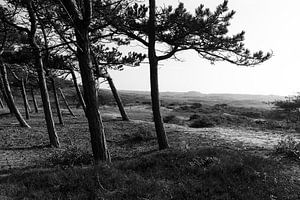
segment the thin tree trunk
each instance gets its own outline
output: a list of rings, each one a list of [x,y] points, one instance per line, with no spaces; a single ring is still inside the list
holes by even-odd
[[[36,65],[38,73],[39,83],[40,90],[43,104],[44,113],[47,126],[48,134],[49,134],[50,144],[55,147],[59,147],[60,146],[56,130],[53,118],[50,102],[49,95],[46,83],[45,73],[43,67],[42,58],[40,53],[38,49],[37,49],[35,53],[36,61]]]
[[[0,107],[3,108],[4,108],[3,102],[0,96]]]
[[[27,94],[27,92],[25,90],[26,94],[27,102],[27,107],[30,114],[32,112],[29,102]]]
[[[8,107],[11,114],[13,114],[13,111],[12,106],[11,106],[6,93],[4,86],[3,79],[1,75],[1,72],[0,75],[0,82],[1,90],[4,100],[7,105],[7,107]]]
[[[26,92],[25,84],[23,79],[21,79],[21,91],[23,99],[24,107],[25,111],[26,119],[30,119],[29,110],[28,105],[29,105]]]
[[[65,96],[60,88],[58,88],[62,97],[65,104],[70,114],[75,117],[75,116],[70,107],[65,97]]]
[[[48,90],[47,88],[45,74],[43,66],[42,59],[39,49],[36,49],[35,53],[36,61],[36,65],[38,74],[39,84],[41,94],[43,105],[44,113],[47,126],[48,134],[49,134],[50,144],[55,147],[59,147],[60,146],[56,130],[53,118],[50,102]]]
[[[4,90],[5,94],[7,98],[7,103],[10,108],[10,109],[14,114],[17,119],[22,127],[24,127],[31,128],[22,116],[15,104],[14,100],[9,83],[7,76],[6,66],[5,65],[0,58],[0,67],[2,78]]]
[[[86,116],[88,120],[89,128],[91,136],[91,142],[94,159],[96,164],[102,161],[110,162],[110,155],[107,146],[102,119],[100,113],[98,109],[98,105],[97,94],[95,84],[95,80],[91,64],[90,45],[89,41],[88,30],[86,26],[82,23],[82,27],[78,27],[75,31],[76,35],[76,39],[79,46],[77,55],[79,63],[81,74],[84,93],[84,98],[86,105]]]
[[[38,107],[38,105],[34,94],[34,90],[35,89],[31,88],[31,94],[34,105],[35,111],[35,113],[38,113],[39,112]]]
[[[106,78],[108,82],[112,92],[115,100],[118,106],[120,113],[122,117],[123,121],[129,121],[129,117],[128,117],[123,105],[123,104],[118,94],[117,90],[111,77],[108,75]]]
[[[164,149],[169,148],[169,146],[161,115],[160,107],[158,79],[158,61],[155,50],[155,0],[149,0],[149,20],[148,24],[149,36],[149,41],[148,54],[150,66],[150,73],[151,95],[153,115],[155,126],[157,137],[159,148],[160,149]]]
[[[55,126],[51,109],[48,90],[47,88],[45,74],[43,62],[41,52],[39,47],[36,41],[36,37],[37,21],[36,16],[34,12],[33,6],[33,2],[28,0],[27,4],[27,8],[30,20],[31,28],[29,36],[29,41],[31,46],[33,50],[35,60],[35,64],[38,75],[39,83],[43,105],[45,118],[49,137],[50,141],[50,145],[55,146],[53,147],[58,147],[60,146]]]
[[[64,125],[63,120],[60,107],[59,101],[56,88],[55,86],[55,82],[53,77],[50,78],[51,82],[54,95],[55,103],[57,111],[58,118],[59,120],[59,124],[63,125],[63,123]]]
[[[86,111],[86,105],[83,98],[82,94],[78,85],[77,80],[75,73],[73,69],[70,69],[70,70],[74,84],[74,86],[76,90],[78,97],[80,103],[84,111],[85,113]]]

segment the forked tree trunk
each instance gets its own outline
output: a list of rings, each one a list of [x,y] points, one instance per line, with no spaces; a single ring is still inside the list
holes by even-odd
[[[7,103],[10,108],[10,109],[14,114],[17,119],[22,127],[24,127],[31,128],[22,116],[15,104],[14,100],[9,83],[7,76],[7,72],[5,64],[3,63],[1,59],[0,60],[0,69],[2,77],[3,85],[4,89],[4,93],[5,93],[7,99]]]
[[[58,118],[59,120],[59,124],[63,125],[64,124],[63,121],[62,115],[61,111],[58,97],[57,92],[55,85],[55,82],[53,77],[50,78],[50,79],[53,91],[55,102],[57,113]]]
[[[150,66],[150,75],[151,93],[152,107],[153,115],[155,126],[157,137],[159,148],[160,149],[165,149],[169,147],[169,146],[161,115],[160,107],[158,79],[158,61],[155,50],[155,36],[156,32],[155,23],[155,0],[149,0],[149,20],[148,24],[149,36],[149,41],[148,54]]]
[[[31,88],[31,94],[34,105],[35,111],[35,113],[38,113],[39,112],[38,107],[38,105],[34,94],[34,90],[35,89]]]
[[[123,104],[120,97],[119,96],[117,90],[111,77],[108,75],[106,79],[107,79],[108,82],[112,92],[115,100],[119,109],[120,113],[122,117],[123,121],[129,121],[129,117],[128,117],[123,105]]]
[[[88,120],[89,128],[91,136],[91,141],[93,154],[96,165],[101,161],[105,161],[110,162],[110,155],[107,146],[104,130],[102,119],[100,114],[98,110],[98,105],[97,94],[95,84],[95,79],[92,68],[90,53],[90,45],[89,41],[88,28],[83,24],[77,25],[77,29],[75,30],[77,43],[80,48],[77,49],[78,53],[77,54],[82,80],[84,94],[84,98],[86,105],[86,116]]]
[[[27,96],[26,91],[25,84],[23,79],[21,79],[21,90],[24,106],[26,119],[29,119],[30,117],[29,113],[29,109],[28,105],[29,105]]]
[[[36,37],[37,21],[36,16],[34,12],[33,5],[33,1],[26,1],[27,5],[27,9],[28,11],[31,28],[29,36],[29,41],[31,46],[33,50],[33,54],[35,59],[35,64],[38,75],[39,85],[40,88],[43,105],[45,118],[49,137],[51,146],[58,147],[60,146],[54,123],[49,97],[48,89],[47,88],[45,74],[43,62],[41,52],[39,47],[36,41]]]
[[[75,116],[70,107],[65,97],[65,96],[60,88],[58,88],[62,97],[65,104],[70,114],[75,117]]]
[[[78,85],[77,79],[75,73],[73,69],[70,69],[70,70],[72,77],[74,85],[75,88],[78,96],[79,101],[84,111],[85,113],[86,111],[86,105],[83,98],[82,94]]]
[[[95,81],[91,60],[90,48],[89,33],[89,26],[91,22],[92,14],[92,0],[85,0],[81,6],[78,6],[78,2],[73,0],[62,0],[61,2],[67,11],[74,22],[74,27],[77,45],[77,56],[79,64],[82,80],[84,94],[84,98],[86,105],[86,111],[85,113],[88,121],[91,138],[91,143],[95,165],[102,161],[110,162],[110,155],[108,150],[102,121],[100,113],[98,110],[97,94],[96,90]],[[81,9],[77,8],[81,7]]]

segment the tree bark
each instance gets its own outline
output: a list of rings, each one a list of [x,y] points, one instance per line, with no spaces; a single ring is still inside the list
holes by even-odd
[[[75,117],[75,116],[70,107],[65,97],[65,96],[60,88],[58,88],[62,97],[65,104],[70,114]]]
[[[27,96],[26,91],[25,84],[23,79],[21,79],[21,91],[23,99],[24,106],[26,119],[30,119],[29,109],[28,105],[29,105]]]
[[[7,107],[8,107],[11,114],[13,114],[13,111],[12,106],[11,106],[6,93],[4,86],[3,79],[0,71],[0,82],[1,90],[4,100],[7,105]]]
[[[55,82],[53,77],[50,78],[50,79],[53,91],[55,102],[57,113],[58,118],[59,120],[59,124],[63,125],[64,124],[61,112],[59,101],[56,88],[55,86]]]
[[[77,80],[75,73],[73,69],[70,69],[70,70],[72,77],[74,85],[75,88],[78,96],[79,101],[84,111],[85,113],[86,111],[86,105],[83,98],[82,94],[78,85]]]
[[[111,77],[108,75],[106,78],[108,82],[112,92],[115,100],[118,106],[120,113],[122,117],[123,121],[129,121],[129,117],[128,117],[123,105],[123,104],[119,96],[116,88]]]
[[[55,126],[53,118],[53,116],[51,108],[49,95],[47,87],[46,82],[45,74],[41,54],[38,48],[36,48],[35,51],[36,66],[38,74],[39,84],[42,99],[44,112],[47,128],[49,136],[50,144],[51,145],[55,147],[59,147],[60,146]]]
[[[29,42],[33,50],[33,52],[35,60],[35,64],[38,75],[38,79],[43,105],[45,118],[49,137],[51,146],[58,147],[60,146],[55,126],[51,109],[48,90],[47,88],[45,74],[43,62],[41,52],[39,47],[36,41],[36,37],[37,21],[36,16],[34,12],[33,6],[33,2],[28,0],[27,4],[27,8],[29,16],[29,19],[31,27],[29,34]]]
[[[91,22],[92,14],[92,0],[84,0],[80,10],[78,9],[77,2],[73,0],[62,0],[63,5],[74,22],[74,27],[77,45],[77,56],[82,79],[83,88],[84,94],[84,100],[86,104],[86,111],[85,113],[88,121],[91,138],[91,143],[95,164],[97,164],[102,161],[110,162],[110,155],[107,146],[102,119],[99,111],[98,110],[98,106],[97,95],[93,70],[91,60],[90,46],[89,33],[89,26]]]
[[[169,148],[169,146],[161,115],[160,107],[158,79],[158,61],[155,50],[155,16],[155,0],[149,0],[149,20],[148,24],[149,36],[149,41],[148,54],[150,66],[150,75],[151,93],[152,107],[153,115],[155,126],[157,137],[159,148],[160,150],[164,149]]]
[[[7,72],[5,64],[3,63],[1,59],[0,60],[0,69],[2,77],[3,85],[5,94],[7,99],[7,103],[10,108],[11,112],[13,112],[15,116],[19,122],[22,127],[24,127],[31,128],[22,116],[15,104],[14,100],[9,83],[7,76]]]
[[[35,111],[35,113],[38,113],[39,112],[38,107],[38,105],[34,94],[34,90],[35,89],[31,88],[31,94],[34,105]]]
[[[92,68],[90,53],[90,46],[88,32],[88,28],[83,26],[75,30],[77,43],[80,48],[77,49],[78,53],[77,54],[82,80],[84,94],[84,98],[86,105],[86,116],[88,120],[89,128],[91,136],[91,141],[93,154],[96,165],[101,161],[110,162],[110,155],[107,146],[104,130],[102,119],[100,114],[98,110],[98,102],[94,76]]]
[[[4,108],[4,105],[2,100],[0,96],[0,107],[3,108]]]

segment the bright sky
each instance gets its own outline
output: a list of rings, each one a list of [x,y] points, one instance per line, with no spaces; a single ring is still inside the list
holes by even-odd
[[[300,0],[294,0],[278,1],[270,0],[229,0],[229,8],[237,12],[232,21],[230,30],[232,34],[243,30],[246,31],[246,47],[253,51],[261,50],[266,51],[273,51],[274,55],[269,61],[254,67],[241,67],[222,62],[217,63],[212,66],[209,62],[202,59],[195,53],[191,51],[177,54],[177,57],[182,59],[182,62],[171,60],[160,62],[159,77],[160,91],[198,91],[204,93],[228,93],[269,94],[290,95],[300,91],[300,27],[299,23],[300,17]],[[150,91],[149,68],[148,64],[143,64],[142,66],[135,68],[126,67],[122,72],[114,71],[110,72],[118,89],[129,90],[141,90]],[[223,0],[157,0],[157,5],[178,5],[179,1],[183,2],[188,9],[193,12],[196,7],[203,4],[213,10],[217,5],[223,2]],[[144,0],[146,4],[149,0]]]
[[[300,0],[287,0],[284,4],[282,1],[266,0],[229,0],[229,8],[237,12],[231,24],[231,33],[236,33],[243,30],[247,32],[245,40],[246,47],[253,51],[261,50],[266,51],[273,51],[274,55],[269,61],[254,67],[243,67],[237,66],[223,62],[219,62],[212,66],[209,62],[202,59],[195,53],[190,51],[176,55],[184,61],[182,62],[171,60],[160,62],[159,77],[160,87],[160,91],[197,91],[205,93],[228,93],[269,94],[290,95],[300,91],[300,53],[299,49],[300,43],[300,13],[298,10],[300,6]],[[126,67],[124,71],[120,72],[110,72],[118,89],[135,90],[150,90],[149,75],[149,66],[145,64],[137,68]],[[193,12],[196,7],[201,3],[210,8],[214,8],[224,0],[181,0],[189,10]],[[179,0],[157,0],[158,4],[172,5],[177,5]]]

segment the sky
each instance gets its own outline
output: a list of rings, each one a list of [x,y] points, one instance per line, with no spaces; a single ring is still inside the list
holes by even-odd
[[[177,61],[170,59],[159,63],[159,81],[160,91],[176,91],[180,92],[189,91],[198,91],[204,93],[228,93],[251,94],[258,94],[293,95],[300,91],[300,53],[299,49],[300,43],[300,27],[299,23],[300,17],[300,13],[298,9],[300,6],[300,0],[294,0],[279,1],[270,0],[229,0],[229,9],[237,11],[231,22],[230,30],[230,34],[238,33],[243,30],[246,32],[245,39],[246,47],[253,51],[262,50],[266,52],[273,51],[273,57],[264,63],[253,67],[236,66],[225,62],[219,62],[212,65],[207,61],[199,57],[196,52],[190,51],[177,54],[181,61]],[[136,68],[126,67],[122,72],[112,71],[110,73],[115,82],[117,88],[124,90],[137,90],[150,91],[149,64],[143,64]],[[196,7],[203,4],[213,10],[217,5],[223,2],[223,0],[181,0],[189,11],[193,12]],[[157,0],[157,5],[178,5],[179,0]]]
[[[181,52],[175,55],[182,61],[177,61],[170,59],[159,63],[159,81],[160,91],[174,91],[178,92],[193,91],[198,91],[204,93],[228,93],[251,94],[258,94],[293,95],[300,91],[300,26],[298,20],[300,20],[300,13],[298,10],[300,6],[300,0],[288,0],[284,1],[278,0],[229,0],[229,9],[237,11],[231,22],[230,30],[230,34],[234,34],[243,30],[246,32],[245,39],[246,47],[253,51],[262,50],[266,52],[273,51],[273,57],[269,60],[261,64],[254,67],[247,67],[237,66],[224,62],[218,62],[212,65],[207,61],[199,57],[195,52],[191,51]],[[150,91],[149,64],[142,64],[141,66],[133,68],[128,66],[122,71],[109,71],[114,80],[116,87],[120,90],[135,90]],[[189,11],[194,12],[195,8],[201,4],[213,10],[217,5],[221,4],[224,0],[157,0],[157,6],[164,6],[171,5],[176,6],[179,2],[183,2],[185,6]],[[100,87],[107,88],[108,84],[104,84]],[[149,0],[140,0],[138,1],[147,3]]]

